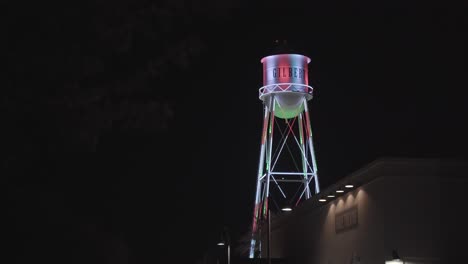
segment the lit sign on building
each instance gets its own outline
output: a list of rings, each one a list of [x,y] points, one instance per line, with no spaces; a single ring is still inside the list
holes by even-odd
[[[355,207],[342,212],[335,215],[335,229],[336,233],[337,233],[348,230],[354,228],[358,225],[358,214],[357,207]]]

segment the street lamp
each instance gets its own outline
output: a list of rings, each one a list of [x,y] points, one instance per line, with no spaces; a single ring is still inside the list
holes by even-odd
[[[221,240],[216,244],[219,246],[227,246],[227,264],[230,264],[230,237],[229,232],[227,228],[228,227],[224,227],[223,231],[221,235]]]
[[[393,250],[392,253],[392,260],[386,261],[385,260],[385,264],[404,264],[404,261],[402,261],[398,254],[396,250]]]

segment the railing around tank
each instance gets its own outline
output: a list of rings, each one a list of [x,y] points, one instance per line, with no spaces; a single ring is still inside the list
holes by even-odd
[[[265,95],[272,93],[291,92],[304,93],[308,94],[312,97],[313,89],[311,86],[303,84],[291,83],[279,83],[275,84],[272,84],[264,86],[259,89],[259,98],[261,98]]]

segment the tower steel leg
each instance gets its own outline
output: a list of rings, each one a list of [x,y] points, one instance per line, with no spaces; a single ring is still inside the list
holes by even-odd
[[[302,113],[300,113],[298,122],[299,128],[301,152],[302,160],[302,164],[304,175],[304,187],[306,190],[306,199],[308,199],[311,197],[309,185],[309,178],[307,174],[308,173],[307,162],[307,155],[305,145],[305,141],[303,127],[303,120]]]
[[[310,122],[308,107],[307,100],[304,98],[303,100],[305,116],[306,118],[306,128],[308,141],[310,154],[312,161],[313,167],[313,171],[314,175],[313,175],[315,183],[315,192],[317,195],[320,191],[318,176],[318,169],[316,164],[315,155],[312,139],[312,132]]]
[[[264,213],[267,213],[268,209],[269,190],[271,174],[271,162],[272,150],[274,129],[275,109],[275,96],[273,95],[271,99],[270,112],[270,119],[268,135],[268,146],[267,151],[268,155],[267,160],[267,179],[266,196],[265,198],[266,202],[266,208],[264,208]]]
[[[259,161],[257,181],[255,200],[255,204],[254,208],[252,226],[252,235],[249,255],[250,259],[254,257],[255,252],[258,228],[261,211],[261,207],[262,203],[261,204],[262,196],[261,198],[262,183],[261,179],[263,175],[265,159],[265,147],[267,136],[268,124],[270,111],[268,106],[266,104],[264,107],[264,113],[263,128],[261,140],[260,156]]]

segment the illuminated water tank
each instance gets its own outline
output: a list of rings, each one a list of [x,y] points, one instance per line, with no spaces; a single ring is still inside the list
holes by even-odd
[[[308,85],[308,64],[311,60],[307,56],[296,54],[278,54],[265,57],[260,60],[263,65],[263,86],[259,91],[259,98],[268,104],[274,95],[275,98],[275,116],[279,118],[287,119],[295,117],[304,110],[303,102],[304,98],[309,101],[312,97],[312,87]]]

